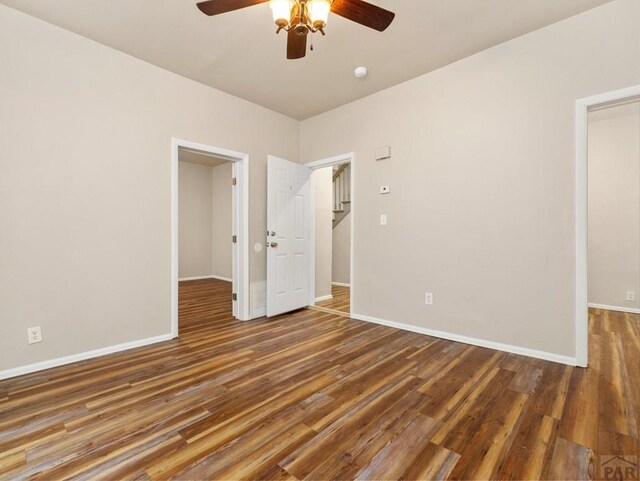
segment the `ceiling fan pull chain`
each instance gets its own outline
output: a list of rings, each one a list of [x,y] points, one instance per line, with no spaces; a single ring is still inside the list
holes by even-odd
[[[313,41],[313,37],[314,36],[310,35],[311,38],[310,43],[310,51],[313,51],[314,50]]]

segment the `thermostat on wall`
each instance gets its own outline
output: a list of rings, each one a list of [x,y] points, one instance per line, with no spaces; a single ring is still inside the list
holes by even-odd
[[[376,161],[386,160],[391,158],[391,147],[389,146],[384,146],[386,147],[381,147],[375,150],[375,157]]]

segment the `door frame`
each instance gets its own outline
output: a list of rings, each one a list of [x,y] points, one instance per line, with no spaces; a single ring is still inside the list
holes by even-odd
[[[576,100],[575,107],[575,183],[575,268],[576,286],[575,299],[576,361],[578,366],[587,368],[588,362],[588,114],[590,109],[614,104],[640,96],[640,85],[635,85],[630,87],[604,93]]]
[[[249,179],[249,155],[222,148],[176,138],[171,138],[171,299],[171,332],[173,339],[179,336],[178,317],[179,261],[179,150],[185,150],[194,151],[198,153],[209,154],[232,162],[232,176],[237,179],[232,195],[232,228],[237,240],[232,251],[232,279],[234,292],[237,296],[237,301],[233,302],[233,316],[240,320],[249,320],[249,266],[248,262],[249,228],[249,217],[248,213],[249,203],[248,193]]]
[[[350,215],[350,308],[349,314],[352,315],[354,311],[353,306],[354,290],[355,286],[354,269],[354,230],[355,211],[357,207],[356,192],[355,187],[356,169],[355,162],[356,158],[355,153],[351,152],[307,163],[306,166],[310,168],[312,176],[315,170],[325,167],[350,163],[351,167],[350,184],[352,205]],[[310,292],[309,305],[314,306],[316,301],[315,290],[316,238],[316,192],[314,182],[310,182],[310,186],[311,190],[310,195],[310,253],[309,260],[310,264],[309,268],[310,276]]]

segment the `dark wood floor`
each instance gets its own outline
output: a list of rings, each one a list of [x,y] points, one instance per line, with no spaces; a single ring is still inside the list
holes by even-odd
[[[337,311],[340,313],[350,314],[350,287],[345,287],[332,285],[332,299],[319,302],[315,306],[326,312]]]
[[[212,479],[584,479],[599,476],[599,455],[637,456],[640,413],[640,317],[593,310],[591,317],[591,368],[580,369],[418,335],[309,309],[271,320],[240,322],[230,319],[230,285],[219,281],[197,281],[180,285],[181,339],[0,382],[0,479],[176,479],[189,480]]]

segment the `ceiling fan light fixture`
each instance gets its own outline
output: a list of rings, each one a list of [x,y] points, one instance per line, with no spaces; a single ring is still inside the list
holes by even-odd
[[[307,9],[308,15],[312,25],[317,29],[322,29],[326,27],[328,20],[329,13],[331,9],[332,0],[309,0],[307,3]]]
[[[306,57],[307,47],[307,41],[312,34],[321,33],[324,37],[330,11],[334,14],[369,28],[382,32],[390,25],[395,17],[394,13],[372,4],[365,0],[200,0],[197,5],[201,12],[209,16],[214,16],[256,5],[263,4],[269,2],[272,13],[273,19],[277,27],[276,34],[285,31],[287,38],[287,59],[300,59]],[[309,50],[313,50],[312,44]]]
[[[274,21],[278,27],[283,28],[289,25],[289,21],[290,19],[293,6],[293,0],[270,0],[270,6],[272,13]]]

